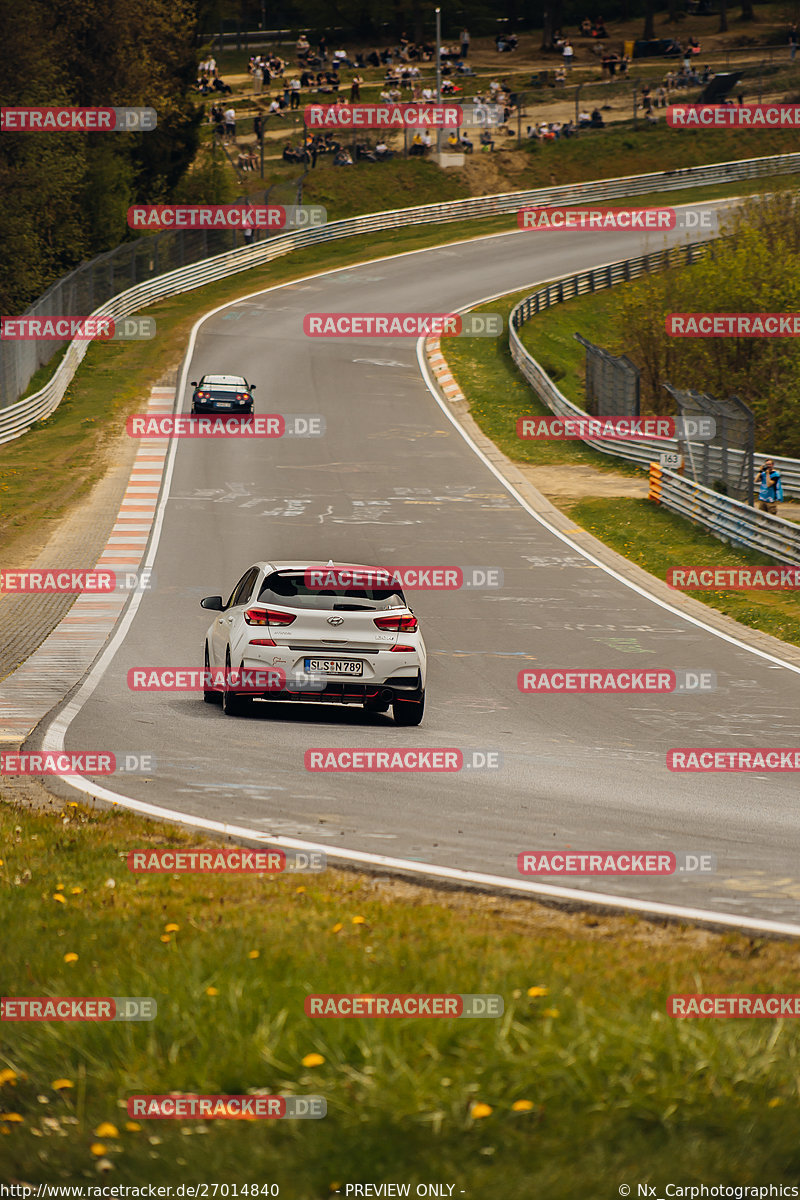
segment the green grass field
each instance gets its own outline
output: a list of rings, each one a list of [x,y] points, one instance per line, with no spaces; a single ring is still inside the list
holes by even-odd
[[[5,1182],[89,1183],[103,1173],[109,1185],[143,1182],[276,1183],[290,1200],[322,1200],[347,1181],[451,1182],[470,1196],[560,1200],[617,1194],[618,1183],[682,1181],[792,1182],[800,1172],[797,1126],[800,1044],[796,1022],[777,1020],[677,1020],[666,1015],[666,995],[675,992],[792,992],[796,976],[796,951],[791,944],[655,926],[634,917],[568,915],[525,901],[440,893],[339,871],[301,877],[132,875],[124,859],[130,848],[198,845],[200,840],[118,810],[101,814],[76,807],[34,813],[4,802],[0,807],[0,908],[4,928],[28,931],[6,939],[2,989],[4,996],[151,996],[158,1001],[158,1020],[146,1023],[0,1024],[0,1177]],[[261,1091],[325,1096],[329,1115],[320,1121],[257,1122],[154,1120],[129,1123],[124,1099],[142,1093],[238,1094]],[[486,992],[504,996],[502,1019],[315,1020],[304,1015],[303,998],[310,992]]]

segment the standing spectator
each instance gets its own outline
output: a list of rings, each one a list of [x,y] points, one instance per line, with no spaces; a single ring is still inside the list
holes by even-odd
[[[470,35],[467,28],[462,28],[460,36],[460,50],[461,56],[464,60],[468,57],[470,42]]]
[[[562,53],[565,67],[569,72],[573,67],[574,50],[568,38],[564,43]]]
[[[253,128],[256,139],[256,141],[260,144],[263,134],[263,117],[258,113],[253,119]]]
[[[790,61],[794,61],[796,55],[798,43],[798,35],[797,24],[792,24],[789,35]]]
[[[363,81],[362,77],[356,74],[353,77],[351,81],[350,98],[350,104],[360,100],[360,86]]]
[[[224,124],[225,140],[235,140],[236,134],[236,114],[232,106],[224,112]]]
[[[324,34],[320,36],[318,43],[318,53],[323,62],[327,59],[327,40]]]
[[[291,110],[299,109],[300,104],[301,86],[300,79],[295,77],[291,79],[289,86],[290,90],[290,106]]]
[[[253,72],[253,89],[254,95],[259,95],[262,93],[263,81],[263,70],[259,63],[255,68]]]
[[[759,501],[758,506],[759,510],[777,516],[777,504],[783,501],[783,492],[780,472],[776,470],[772,459],[768,459],[758,473],[756,478],[759,486]]]

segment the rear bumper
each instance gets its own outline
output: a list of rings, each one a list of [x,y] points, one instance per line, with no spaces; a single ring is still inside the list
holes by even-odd
[[[200,403],[202,402],[192,402],[192,412],[197,414],[206,413],[211,413],[230,416],[241,415],[251,415],[253,412],[253,403],[248,404],[228,406],[223,407],[212,402]]]
[[[392,704],[396,698],[420,702],[423,694],[420,673],[416,672],[415,676],[404,679],[395,679],[388,683],[358,683],[347,681],[328,682],[323,690],[304,690],[300,687],[288,687],[280,690],[240,693],[251,698],[279,702],[294,702],[336,704],[366,704],[372,702]]]

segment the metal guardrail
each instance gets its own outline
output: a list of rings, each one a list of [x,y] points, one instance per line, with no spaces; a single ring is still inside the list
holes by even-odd
[[[733,545],[746,547],[760,552],[782,563],[800,566],[800,526],[772,515],[758,511],[748,505],[721,495],[705,487],[663,468],[656,462],[650,464],[650,485],[649,498],[664,507],[706,528],[717,538]]]
[[[671,265],[688,265],[715,251],[713,241],[673,247],[576,274],[545,285],[516,305],[509,317],[509,345],[512,358],[535,392],[551,411],[559,416],[586,417],[585,411],[567,399],[523,345],[517,332],[533,315],[565,300],[604,289]],[[624,441],[617,439],[588,439],[584,442],[600,452],[647,466],[664,451],[681,449],[676,439]],[[757,453],[754,457],[756,472],[771,456],[781,474],[784,492],[787,497],[800,497],[800,460]],[[713,472],[722,465],[722,448],[692,441],[698,457],[707,457],[709,470]],[[727,449],[728,461],[742,458],[742,451]]]
[[[403,228],[416,224],[444,223],[512,213],[527,205],[568,205],[725,182],[800,172],[800,152],[639,175],[479,197],[374,213],[334,222],[322,227],[282,234],[248,247],[242,247],[155,277],[119,293],[90,315],[128,316],[165,297],[181,293],[265,263],[301,247],[372,232]],[[33,423],[50,415],[58,406],[90,343],[74,340],[49,382],[33,395],[0,410],[0,445],[25,433]]]

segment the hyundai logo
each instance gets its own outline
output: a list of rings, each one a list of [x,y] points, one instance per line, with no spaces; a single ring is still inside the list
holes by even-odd
[[[345,619],[339,616],[333,616],[327,619],[327,623],[333,626],[338,626],[342,624]]]

